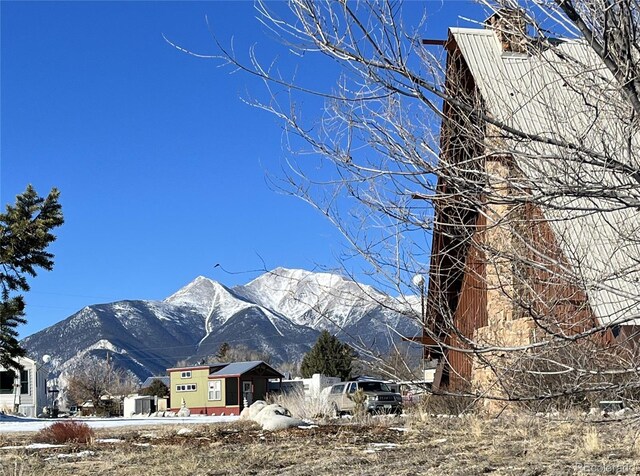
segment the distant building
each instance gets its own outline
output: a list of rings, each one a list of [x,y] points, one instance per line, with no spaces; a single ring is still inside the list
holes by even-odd
[[[7,368],[0,366],[0,411],[8,413],[16,412],[21,413],[27,416],[34,417],[41,413],[44,406],[47,406],[46,372],[42,370],[36,365],[36,361],[25,357],[17,359],[18,363],[23,366],[23,370]]]
[[[123,416],[129,418],[138,415],[147,415],[154,412],[161,412],[167,410],[167,398],[160,398],[156,396],[131,395],[124,398],[123,405]]]
[[[270,390],[277,390],[277,385],[280,384],[282,393],[297,393],[304,394],[305,398],[312,399],[320,397],[323,389],[329,387],[334,384],[338,383],[342,380],[337,377],[330,377],[320,374],[314,374],[311,378],[301,379],[303,378],[282,380],[281,382],[277,383],[274,382],[270,383]]]
[[[269,389],[269,380],[276,380],[281,383],[283,375],[264,362],[260,361],[225,363],[199,366],[174,368],[167,370],[170,377],[170,394],[171,410],[178,411],[183,401],[192,414],[223,415],[239,415],[243,408],[250,405],[253,401],[264,399]]]

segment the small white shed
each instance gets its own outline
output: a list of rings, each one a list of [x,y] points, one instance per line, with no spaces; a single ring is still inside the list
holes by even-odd
[[[123,411],[124,417],[130,418],[134,415],[147,415],[156,410],[155,396],[143,396],[136,395],[132,396],[124,397],[124,404]]]

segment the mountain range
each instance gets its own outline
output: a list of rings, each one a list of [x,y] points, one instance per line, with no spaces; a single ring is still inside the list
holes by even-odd
[[[26,338],[22,342],[29,355],[39,360],[45,353],[51,356],[51,370],[56,376],[90,356],[108,357],[118,366],[128,370],[140,379],[153,375],[164,375],[167,369],[182,361],[194,363],[214,356],[225,342],[232,346],[241,346],[270,356],[273,365],[289,362],[299,362],[316,340],[320,332],[326,329],[342,340],[357,347],[385,353],[401,335],[416,335],[418,328],[411,316],[415,306],[338,275],[281,268],[277,268],[260,276],[247,284],[230,288],[220,283],[201,276],[162,301],[130,300],[88,306],[60,322]]]

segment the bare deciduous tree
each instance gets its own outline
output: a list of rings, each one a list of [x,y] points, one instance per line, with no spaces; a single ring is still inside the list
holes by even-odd
[[[92,403],[95,411],[99,414],[108,413],[118,410],[112,406],[115,398],[118,402],[123,397],[135,391],[139,384],[136,378],[123,369],[115,368],[109,360],[103,360],[96,357],[88,357],[68,372],[66,394],[68,399],[78,405],[88,401]]]
[[[444,48],[424,47],[420,38],[430,35],[421,17],[409,24],[399,2],[290,0],[286,13],[264,1],[255,4],[262,21],[301,59],[317,54],[338,64],[342,75],[332,89],[318,90],[279,74],[276,63],[262,61],[252,48],[247,63],[219,43],[225,61],[260,78],[270,95],[267,101],[254,100],[252,104],[275,115],[285,123],[290,156],[281,188],[303,199],[327,216],[372,268],[382,288],[405,295],[412,291],[411,277],[429,271],[428,298],[424,314],[414,305],[400,309],[423,326],[429,356],[440,360],[440,390],[493,399],[531,402],[573,395],[578,400],[591,394],[636,396],[640,383],[636,324],[640,324],[640,162],[638,158],[638,115],[640,107],[638,32],[639,10],[636,0],[542,0],[485,2],[490,19],[472,29],[451,28]],[[320,118],[298,107],[300,97],[316,96],[325,104]]]

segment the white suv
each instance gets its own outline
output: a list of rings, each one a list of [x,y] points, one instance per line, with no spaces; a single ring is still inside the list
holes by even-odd
[[[362,381],[344,382],[331,386],[327,394],[327,400],[331,404],[335,414],[352,413],[355,411],[356,404],[352,398],[357,389],[362,389],[366,397],[365,406],[366,411],[370,413],[395,413],[400,414],[402,411],[402,398],[400,394],[393,392],[389,386],[385,383],[380,381],[368,381]]]

